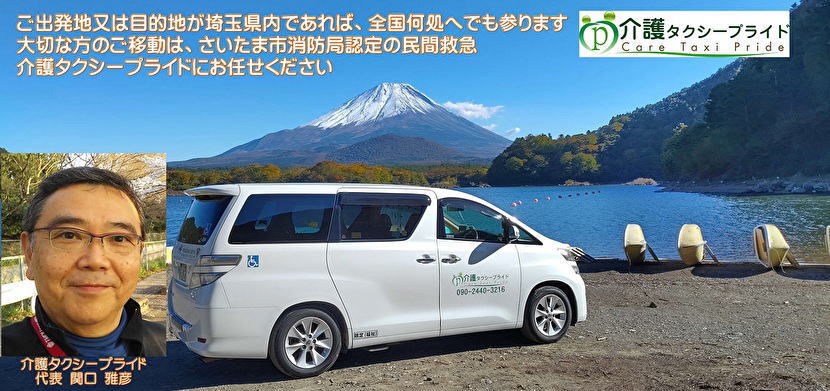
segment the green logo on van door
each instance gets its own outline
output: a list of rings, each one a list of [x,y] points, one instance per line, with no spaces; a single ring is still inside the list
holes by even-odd
[[[467,274],[460,272],[458,274],[453,276],[452,281],[453,285],[455,286],[459,286],[471,282],[475,282],[476,280],[476,274]]]
[[[453,285],[457,287],[462,286],[490,286],[503,285],[508,283],[510,275],[508,274],[470,274],[459,272],[458,274],[454,274],[451,281]]]

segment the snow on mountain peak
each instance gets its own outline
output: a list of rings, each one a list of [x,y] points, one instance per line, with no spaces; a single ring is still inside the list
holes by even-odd
[[[445,110],[437,103],[407,83],[394,83],[384,82],[364,92],[332,111],[314,120],[306,125],[327,128],[343,125],[357,125],[395,116],[407,112],[426,113],[432,111],[441,111]]]

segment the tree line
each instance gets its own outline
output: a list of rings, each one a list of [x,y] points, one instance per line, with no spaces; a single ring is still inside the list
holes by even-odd
[[[271,164],[262,165],[256,164],[241,167],[206,169],[168,169],[167,178],[167,190],[178,191],[200,186],[225,183],[297,183],[314,182],[399,184],[442,187],[473,186],[485,183],[487,166],[482,165],[446,164],[430,166],[391,167],[362,164],[344,164],[331,161],[323,161],[311,167],[294,167],[284,168]]]

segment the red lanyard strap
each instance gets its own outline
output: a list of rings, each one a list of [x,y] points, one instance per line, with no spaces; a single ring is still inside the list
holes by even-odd
[[[50,356],[66,356],[66,353],[44,332],[40,326],[36,316],[32,316],[30,319],[30,322],[35,331],[40,341],[46,349]]]

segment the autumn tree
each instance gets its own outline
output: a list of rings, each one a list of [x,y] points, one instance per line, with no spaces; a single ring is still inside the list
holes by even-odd
[[[0,157],[0,194],[0,203],[2,203],[2,229],[3,237],[16,239],[21,233],[23,216],[29,200],[36,191],[39,183],[48,176],[64,167],[68,163],[67,154],[40,154],[18,153],[2,153]]]

